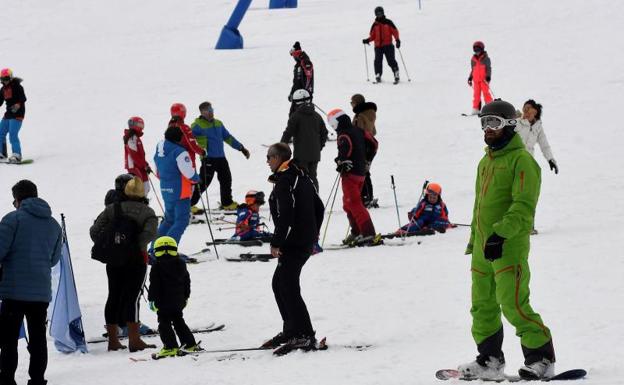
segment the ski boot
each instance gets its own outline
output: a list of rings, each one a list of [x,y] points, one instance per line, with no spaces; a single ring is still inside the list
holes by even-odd
[[[480,110],[478,109],[473,108],[470,114],[471,115],[478,115],[480,112]]]
[[[152,356],[153,359],[156,360],[169,357],[173,357],[177,356],[179,352],[179,348],[168,348],[164,347],[157,353],[153,353]]]
[[[549,378],[554,376],[554,362],[553,362],[546,358],[543,358],[542,360],[526,365],[520,368],[518,372],[520,377],[524,380],[530,381],[533,380],[541,380]]]
[[[181,356],[188,354],[199,353],[205,351],[200,345],[201,341],[198,341],[197,343],[188,347],[186,347],[186,345],[183,346],[179,349],[177,354]]]
[[[265,349],[273,349],[278,347],[288,342],[290,338],[283,333],[284,332],[279,332],[277,335],[263,343],[260,347],[260,348]]]
[[[8,162],[14,164],[16,164],[21,163],[22,159],[22,158],[21,154],[14,153],[11,157],[8,158]]]
[[[474,380],[479,379],[489,381],[502,381],[506,379],[504,372],[505,363],[503,358],[488,357],[483,360],[479,356],[475,361],[465,364],[459,366],[458,369],[462,380]]]
[[[376,74],[375,79],[375,83],[381,83],[381,74]]]
[[[273,354],[280,356],[280,355],[284,355],[294,350],[301,349],[299,350],[308,351],[315,350],[317,347],[317,342],[314,334],[310,335],[301,335],[297,337],[293,337],[289,339],[286,343],[274,350]]]
[[[399,73],[398,69],[397,71],[394,72],[394,80],[393,84],[398,84],[400,80]]]
[[[345,245],[351,245],[355,240],[358,236],[358,235],[350,233],[346,238],[342,240],[342,244]]]
[[[228,205],[221,205],[219,208],[219,209],[227,211],[235,211],[238,207],[238,203],[234,201],[232,201],[232,203]]]

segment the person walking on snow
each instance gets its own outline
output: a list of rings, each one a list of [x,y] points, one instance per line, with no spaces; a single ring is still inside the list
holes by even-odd
[[[295,91],[302,89],[306,90],[309,94],[310,104],[312,99],[314,91],[314,71],[313,64],[306,52],[302,50],[300,42],[296,41],[290,51],[290,55],[294,59],[295,63],[293,71],[293,77],[292,86],[287,100],[292,103],[289,112],[289,118],[298,107],[298,105],[293,98]]]
[[[160,188],[165,208],[164,218],[158,229],[158,236],[169,236],[176,240],[177,245],[181,244],[180,240],[189,222],[190,216],[191,198],[195,184],[199,183],[199,177],[193,167],[190,154],[183,146],[184,135],[178,126],[170,126],[165,133],[165,138],[158,143],[154,157],[157,172],[157,176],[160,180]]]
[[[150,186],[148,176],[152,171],[145,158],[145,153],[141,138],[143,135],[144,122],[142,118],[134,116],[128,120],[128,129],[124,130],[124,139],[125,167],[129,174],[135,175],[141,179],[144,185],[145,196],[147,196],[150,191]]]
[[[21,144],[18,136],[25,114],[25,107],[26,97],[21,83],[23,79],[13,76],[12,69],[5,68],[0,71],[0,81],[2,85],[0,89],[0,106],[6,102],[6,111],[0,123],[0,136],[1,144],[0,159],[4,159],[8,157],[9,162],[14,163],[18,163],[22,161],[22,155]],[[6,137],[8,133],[12,150],[12,154],[9,158],[6,143]]]
[[[377,152],[378,147],[378,143],[375,137],[377,132],[375,124],[377,107],[375,103],[366,101],[363,95],[359,94],[354,94],[351,98],[351,104],[354,114],[352,124],[357,127],[363,130],[366,141],[367,156],[366,171],[365,179],[361,194],[365,207],[370,208],[378,208],[377,200],[374,198],[372,181],[370,175],[370,169],[373,159]]]
[[[190,276],[185,263],[178,255],[177,243],[172,237],[164,236],[157,239],[154,243],[154,253],[156,261],[153,265],[150,272],[150,284],[148,298],[150,309],[158,314],[158,331],[164,347],[152,357],[156,359],[177,356],[181,345],[185,352],[195,352],[203,350],[196,341],[191,331],[183,318],[183,310],[186,306],[190,296],[191,288]],[[176,339],[176,334],[180,341],[180,346]]]
[[[471,114],[473,115],[477,115],[481,109],[481,94],[483,97],[485,104],[492,102],[492,98],[489,87],[489,84],[491,80],[491,61],[485,49],[484,43],[480,41],[476,41],[473,45],[474,54],[471,59],[471,70],[468,79],[468,85],[473,87],[473,108]]]
[[[351,233],[342,243],[353,246],[358,245],[374,246],[382,243],[381,236],[375,232],[375,228],[368,212],[362,201],[361,192],[365,177],[366,169],[366,161],[364,131],[353,126],[349,117],[341,109],[334,109],[328,113],[328,121],[330,125],[337,133],[337,139],[338,155],[335,159],[337,170],[341,175],[341,182],[343,194],[343,208],[347,215],[351,228]]]
[[[299,89],[293,93],[293,103],[296,103],[297,109],[290,116],[288,120],[287,126],[281,138],[280,142],[288,144],[292,139],[294,150],[294,158],[298,165],[306,169],[318,191],[317,166],[321,158],[321,152],[328,138],[328,133],[322,117],[316,112],[312,103],[310,94],[304,89]]]
[[[518,120],[515,131],[519,134],[528,152],[534,156],[534,148],[536,143],[539,144],[540,149],[544,157],[548,162],[550,170],[558,174],[558,166],[554,158],[553,154],[542,125],[541,114],[542,116],[542,105],[537,103],[534,99],[528,99],[523,106],[522,118]]]
[[[270,210],[275,224],[275,230],[270,243],[272,257],[279,258],[271,283],[283,324],[282,331],[262,345],[263,348],[276,348],[283,344],[288,344],[290,348],[308,350],[313,349],[316,344],[315,334],[306,305],[300,293],[300,277],[302,269],[309,258],[317,241],[324,214],[324,206],[310,178],[291,159],[291,151],[287,144],[277,143],[269,147],[267,154],[267,163],[273,174],[269,178],[274,187],[269,199]]]
[[[206,157],[202,159],[199,181],[199,189],[196,189],[193,194],[192,203],[194,206],[199,200],[201,195],[210,184],[216,171],[220,187],[220,197],[221,201],[220,208],[224,210],[236,210],[238,203],[233,200],[232,195],[232,177],[227,158],[226,160],[223,142],[227,143],[231,147],[239,151],[249,160],[250,152],[233,136],[229,132],[220,120],[214,118],[214,110],[210,102],[202,102],[199,106],[200,115],[192,124],[192,133],[197,139],[199,145],[207,151]]]
[[[363,39],[363,43],[368,45],[372,40],[374,43],[375,50],[374,66],[376,81],[379,84],[383,71],[383,56],[385,55],[387,63],[393,71],[395,84],[399,82],[399,67],[395,57],[395,49],[391,42],[394,37],[397,50],[401,45],[401,41],[399,38],[399,31],[393,22],[385,16],[384,10],[380,5],[374,9],[375,16],[375,20],[371,27],[369,37]]]
[[[13,203],[15,210],[4,216],[0,222],[0,298],[2,302],[0,308],[0,384],[15,385],[15,374],[18,364],[18,341],[21,327],[26,317],[28,334],[28,350],[30,357],[28,373],[30,377],[28,384],[35,385],[44,385],[48,382],[44,379],[48,361],[46,337],[47,311],[51,298],[51,289],[52,285],[51,270],[60,260],[63,240],[61,227],[52,216],[51,209],[47,202],[38,197],[37,185],[28,180],[21,180],[12,187]]]
[[[514,326],[519,337],[525,360],[519,371],[520,377],[527,380],[544,379],[554,374],[555,354],[550,330],[530,305],[529,296],[530,272],[528,258],[530,243],[530,233],[533,225],[535,210],[540,192],[541,170],[533,158],[526,150],[519,135],[514,130],[517,123],[515,108],[509,103],[498,99],[482,107],[480,118],[486,144],[485,154],[478,165],[475,189],[475,198],[470,238],[465,254],[471,254],[472,294],[472,334],[479,353],[475,361],[459,366],[458,370],[465,379],[504,380],[505,359],[502,351],[503,333],[501,314]]]
[[[441,195],[442,187],[437,183],[430,182],[426,186],[423,199],[408,214],[409,223],[401,227],[396,233],[401,235],[405,234],[416,233],[422,230],[431,229],[443,233],[451,226],[448,217],[448,210],[446,205],[443,201]]]

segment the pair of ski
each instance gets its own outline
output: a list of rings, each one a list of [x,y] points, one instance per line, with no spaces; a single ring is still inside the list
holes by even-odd
[[[200,333],[198,334],[209,333],[223,330],[226,324],[221,324],[217,325],[213,322],[203,327],[191,329],[192,334]],[[107,337],[107,333],[103,333],[102,337],[98,337],[87,341],[87,343],[93,344],[98,343],[103,343],[108,341]],[[156,330],[150,330],[149,332],[141,334],[141,337],[154,337],[159,336],[159,332]],[[119,339],[126,339],[128,335],[119,336]]]
[[[243,240],[221,239],[215,239],[214,242],[206,242],[206,246],[219,245],[237,245],[245,247],[258,246],[262,246],[265,242],[269,242],[270,238],[266,239],[263,238],[259,239]]]
[[[263,262],[267,262],[274,258],[271,254],[265,253],[242,253],[244,254],[239,254],[238,258],[234,257],[230,258],[231,257],[225,257],[226,261],[235,262],[254,262],[258,261]]]
[[[353,248],[360,247],[369,247],[386,245],[389,246],[402,246],[406,243],[394,243],[390,244],[386,243],[380,243],[373,245],[371,245],[365,242],[360,243],[356,243],[335,245],[331,245],[323,249],[326,250],[337,250]],[[382,234],[380,239],[389,239],[405,237],[422,236],[435,234],[435,230],[431,229],[422,229],[415,232],[411,232],[403,235],[395,233]],[[422,242],[418,241],[418,245]]]
[[[497,380],[490,380],[488,381],[500,382],[506,381],[510,382],[531,381],[539,381],[546,382],[562,380],[576,380],[584,378],[587,373],[585,369],[574,369],[562,372],[554,376],[542,379],[525,379],[518,376],[507,376],[503,379]],[[476,380],[473,378],[463,378],[458,370],[450,369],[443,369],[436,372],[436,378],[440,380],[448,380],[452,379],[469,381]],[[482,380],[485,381],[489,380]]]

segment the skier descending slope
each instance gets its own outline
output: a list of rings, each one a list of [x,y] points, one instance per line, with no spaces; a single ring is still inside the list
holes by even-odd
[[[516,333],[520,338],[526,364],[518,371],[521,377],[528,380],[551,377],[554,373],[555,354],[550,330],[544,324],[539,314],[534,311],[529,302],[529,287],[530,273],[528,261],[529,240],[540,190],[541,170],[533,158],[525,149],[521,139],[515,132],[516,118],[515,108],[509,103],[498,99],[482,107],[480,118],[486,144],[486,153],[478,165],[475,198],[470,240],[465,254],[472,254],[472,333],[479,353],[475,361],[458,367],[463,379],[503,380],[505,360],[502,350],[503,332],[501,313],[516,329]]]

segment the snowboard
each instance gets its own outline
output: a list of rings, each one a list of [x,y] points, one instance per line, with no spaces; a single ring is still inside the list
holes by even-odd
[[[546,382],[564,380],[576,380],[584,378],[587,373],[585,369],[572,369],[559,373],[552,377],[540,380],[533,380],[536,381]],[[481,379],[462,379],[458,370],[450,369],[443,369],[436,372],[436,378],[440,380],[448,380],[453,379],[465,381],[480,380]],[[489,382],[509,382],[532,381],[532,380],[525,380],[518,376],[505,376],[505,379],[497,380],[492,380]],[[488,381],[486,380],[481,380],[482,381]]]
[[[19,165],[30,164],[34,162],[34,160],[32,159],[23,159],[22,161],[18,162],[9,162],[9,160],[7,159],[0,159],[0,163],[12,165]]]

